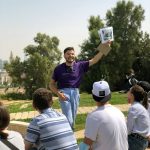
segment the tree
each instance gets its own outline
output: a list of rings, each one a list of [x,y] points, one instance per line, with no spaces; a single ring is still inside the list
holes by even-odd
[[[138,50],[138,46],[142,37],[141,26],[141,24],[144,19],[144,11],[140,5],[137,6],[133,4],[132,0],[127,2],[124,0],[122,1],[117,2],[116,7],[112,8],[112,9],[107,11],[106,16],[106,26],[113,26],[114,34],[114,39],[115,39],[112,45],[112,49],[108,56],[106,57],[97,64],[91,68],[89,72],[85,78],[84,82],[81,86],[83,90],[86,90],[90,92],[92,87],[91,86],[93,82],[101,79],[104,78],[110,83],[111,87],[113,90],[117,90],[124,84],[124,80],[126,72],[131,68],[132,68],[132,64],[136,57],[135,53],[136,54]],[[97,47],[99,39],[97,31],[104,26],[103,25],[102,20],[98,20],[97,17],[92,16],[89,22],[90,23],[89,28],[89,39],[82,44],[81,47],[81,53],[78,58],[86,58],[88,59],[93,56],[97,52],[93,50],[88,50],[90,49],[94,49],[94,47]]]
[[[81,52],[78,57],[78,59],[83,60],[88,60],[94,56],[97,52],[97,50],[95,48],[99,45],[100,41],[98,33],[98,30],[103,27],[104,27],[104,24],[100,16],[95,16],[97,17],[91,16],[89,20],[89,28],[88,26],[89,34],[90,35],[88,40],[84,41],[82,45],[80,46],[81,48]],[[81,85],[80,89],[84,91],[91,92],[91,88],[92,83],[98,79],[101,79],[103,75],[102,72],[102,68],[100,67],[103,62],[104,61],[102,61],[97,64],[91,67],[87,74],[84,77],[84,79]]]
[[[38,33],[34,39],[35,45],[28,45],[28,46],[24,48],[25,56],[26,54],[27,59],[22,62],[21,63],[19,58],[18,62],[16,59],[12,62],[6,65],[6,69],[13,78],[14,79],[13,82],[17,82],[25,87],[26,93],[29,98],[31,98],[33,91],[38,88],[43,87],[48,88],[48,85],[50,81],[50,77],[52,73],[53,68],[60,62],[61,57],[61,53],[59,49],[58,50],[59,41],[57,37],[52,37],[52,38],[45,34]],[[17,61],[17,65],[16,63],[13,63]],[[16,68],[19,68],[17,71]],[[17,76],[16,74],[15,72],[17,72]]]
[[[106,15],[107,21],[107,25],[109,26],[113,26],[115,35],[115,40],[113,46],[113,48],[111,52],[110,57],[114,57],[113,62],[112,60],[111,64],[114,64],[109,67],[109,75],[114,80],[110,80],[110,83],[113,85],[114,89],[119,89],[120,85],[124,84],[124,80],[123,80],[127,71],[131,68],[134,60],[136,56],[137,51],[139,51],[138,44],[139,46],[139,42],[142,37],[141,26],[141,24],[144,19],[144,11],[140,4],[136,6],[132,1],[125,2],[127,1],[119,1],[116,7],[111,10],[108,11]]]
[[[135,74],[138,80],[144,80],[150,82],[150,64],[149,66],[150,62],[150,35],[146,33],[145,33],[143,37],[140,41],[140,42],[138,46],[138,51],[136,53],[136,57],[133,63],[133,68],[135,72]]]
[[[16,58],[10,59],[10,62],[7,62],[4,67],[8,73],[11,78],[12,78],[12,82],[13,86],[15,86],[19,85],[22,81],[20,77],[20,75],[23,70],[23,64],[20,59],[19,57],[14,57]]]

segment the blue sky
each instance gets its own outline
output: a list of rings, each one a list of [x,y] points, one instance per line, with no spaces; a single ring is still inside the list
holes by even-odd
[[[108,10],[116,6],[117,0],[0,0],[0,58],[4,60],[9,60],[11,50],[16,57],[16,55],[24,59],[23,49],[28,45],[33,43],[33,39],[38,32],[45,33],[51,37],[56,35],[60,41],[59,47],[63,52],[63,49],[69,46],[73,46],[76,49],[77,55],[80,51],[79,45],[81,45],[84,40],[88,38],[88,20],[92,14],[95,16],[100,15],[101,18],[105,18],[105,15]],[[149,7],[150,5],[150,1],[146,0],[132,0],[136,4],[141,4],[145,11],[145,21],[143,22],[142,29],[150,34],[150,11]]]

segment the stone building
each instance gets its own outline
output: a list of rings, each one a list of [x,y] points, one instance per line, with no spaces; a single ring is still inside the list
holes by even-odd
[[[3,85],[7,83],[8,86],[11,82],[11,78],[6,71],[7,70],[0,70],[0,84]]]

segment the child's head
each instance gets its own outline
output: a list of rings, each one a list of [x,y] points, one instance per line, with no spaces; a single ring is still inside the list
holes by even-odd
[[[131,87],[130,91],[128,93],[128,99],[129,103],[132,103],[136,101],[136,102],[140,102],[147,110],[148,105],[148,101],[147,94],[142,87],[138,85],[133,85],[135,86]]]
[[[51,107],[52,103],[53,103],[52,99],[52,95],[50,91],[44,88],[40,88],[36,90],[33,94],[33,107],[38,110],[41,111],[50,107]]]
[[[8,126],[10,122],[10,115],[6,108],[3,104],[3,103],[0,102],[0,137],[4,139],[6,139],[8,135],[9,134],[3,133],[3,129],[4,131]]]
[[[94,82],[93,85],[92,94],[93,98],[96,102],[104,104],[110,100],[111,98],[111,93],[109,85],[107,82],[102,80],[103,81]]]

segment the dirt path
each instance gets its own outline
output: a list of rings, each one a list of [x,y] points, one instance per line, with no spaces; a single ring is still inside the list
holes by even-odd
[[[17,103],[23,104],[31,102],[31,100],[0,100],[0,102],[2,102],[5,106],[6,104],[6,106],[10,104]]]
[[[23,105],[23,104],[27,103],[31,103],[31,100],[0,100],[2,102],[7,106],[7,105],[15,103],[19,103]],[[130,105],[126,104],[120,104],[116,105],[113,105],[118,108],[122,111],[127,111]],[[88,112],[89,112],[95,109],[96,107],[97,106],[93,107],[81,107],[83,108],[78,110],[79,112],[83,112],[84,114],[84,111],[81,110],[85,110],[85,113]],[[81,108],[80,106],[79,108]]]
[[[29,112],[24,112],[12,113],[10,114],[11,118],[11,120],[25,119],[32,118],[38,115],[38,112],[36,111],[27,111]],[[86,114],[91,112],[96,109],[96,105],[95,107],[79,107],[78,110],[77,114]],[[118,108],[122,111],[128,111],[129,105],[125,104],[123,105],[116,105],[114,106]],[[19,106],[23,108],[25,105],[26,107],[27,101],[24,105],[21,105]],[[61,109],[54,109],[56,110],[60,112],[61,112]],[[9,103],[9,102],[5,104],[7,105],[11,104]],[[29,100],[28,104],[30,102]],[[19,101],[18,103],[20,103]]]

